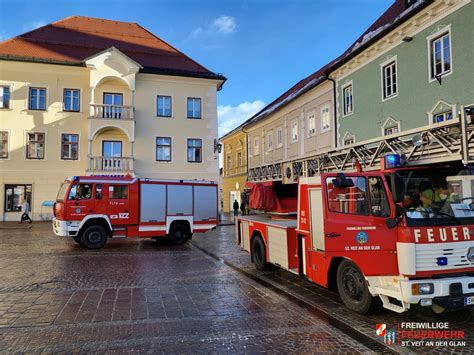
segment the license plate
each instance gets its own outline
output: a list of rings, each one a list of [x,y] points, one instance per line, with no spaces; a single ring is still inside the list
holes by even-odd
[[[464,300],[464,304],[465,306],[474,305],[474,296],[468,296],[470,297],[465,297]]]

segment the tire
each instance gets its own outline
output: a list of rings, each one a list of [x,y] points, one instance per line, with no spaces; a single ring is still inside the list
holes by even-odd
[[[80,244],[82,243],[81,236],[79,233],[78,235],[74,236],[73,235],[73,239],[76,243]]]
[[[105,230],[102,226],[98,225],[91,225],[85,229],[82,233],[81,239],[82,245],[89,249],[98,249],[103,248],[107,241],[107,234]]]
[[[337,271],[337,285],[339,294],[346,307],[355,312],[363,315],[371,313],[376,306],[376,300],[370,293],[368,289],[367,283],[363,274],[357,266],[351,261],[347,260],[343,260],[340,264]]]
[[[189,229],[185,226],[181,224],[176,224],[171,227],[169,234],[169,238],[170,242],[174,245],[179,245],[183,244],[189,239],[190,235]]]
[[[265,244],[264,243],[262,239],[258,236],[253,239],[251,247],[252,256],[252,260],[255,265],[256,269],[260,271],[264,271],[268,269],[268,265],[267,261]]]

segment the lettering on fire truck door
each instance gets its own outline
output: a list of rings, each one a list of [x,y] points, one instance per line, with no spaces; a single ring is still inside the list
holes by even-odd
[[[311,220],[311,231],[312,245],[314,250],[325,251],[324,223],[324,219],[323,202],[322,191],[320,187],[319,188],[311,189],[309,191],[310,210]]]

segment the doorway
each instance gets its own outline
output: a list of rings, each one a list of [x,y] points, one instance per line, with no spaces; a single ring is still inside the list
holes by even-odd
[[[104,118],[113,118],[118,119],[122,118],[123,95],[124,94],[118,93],[103,93],[103,99],[104,109],[103,114]]]

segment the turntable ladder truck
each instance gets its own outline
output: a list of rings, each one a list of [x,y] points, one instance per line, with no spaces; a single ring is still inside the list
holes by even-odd
[[[275,184],[297,184],[296,217],[269,212],[236,218],[236,239],[243,249],[251,254],[252,261],[260,271],[272,264],[302,277],[321,286],[337,290],[343,302],[349,309],[362,314],[369,313],[380,301],[385,308],[401,313],[409,310],[412,305],[429,306],[436,312],[472,306],[474,302],[474,170],[471,166],[474,162],[474,109],[462,107],[459,116],[447,121],[342,147],[292,161],[249,169],[248,186],[271,182]]]

